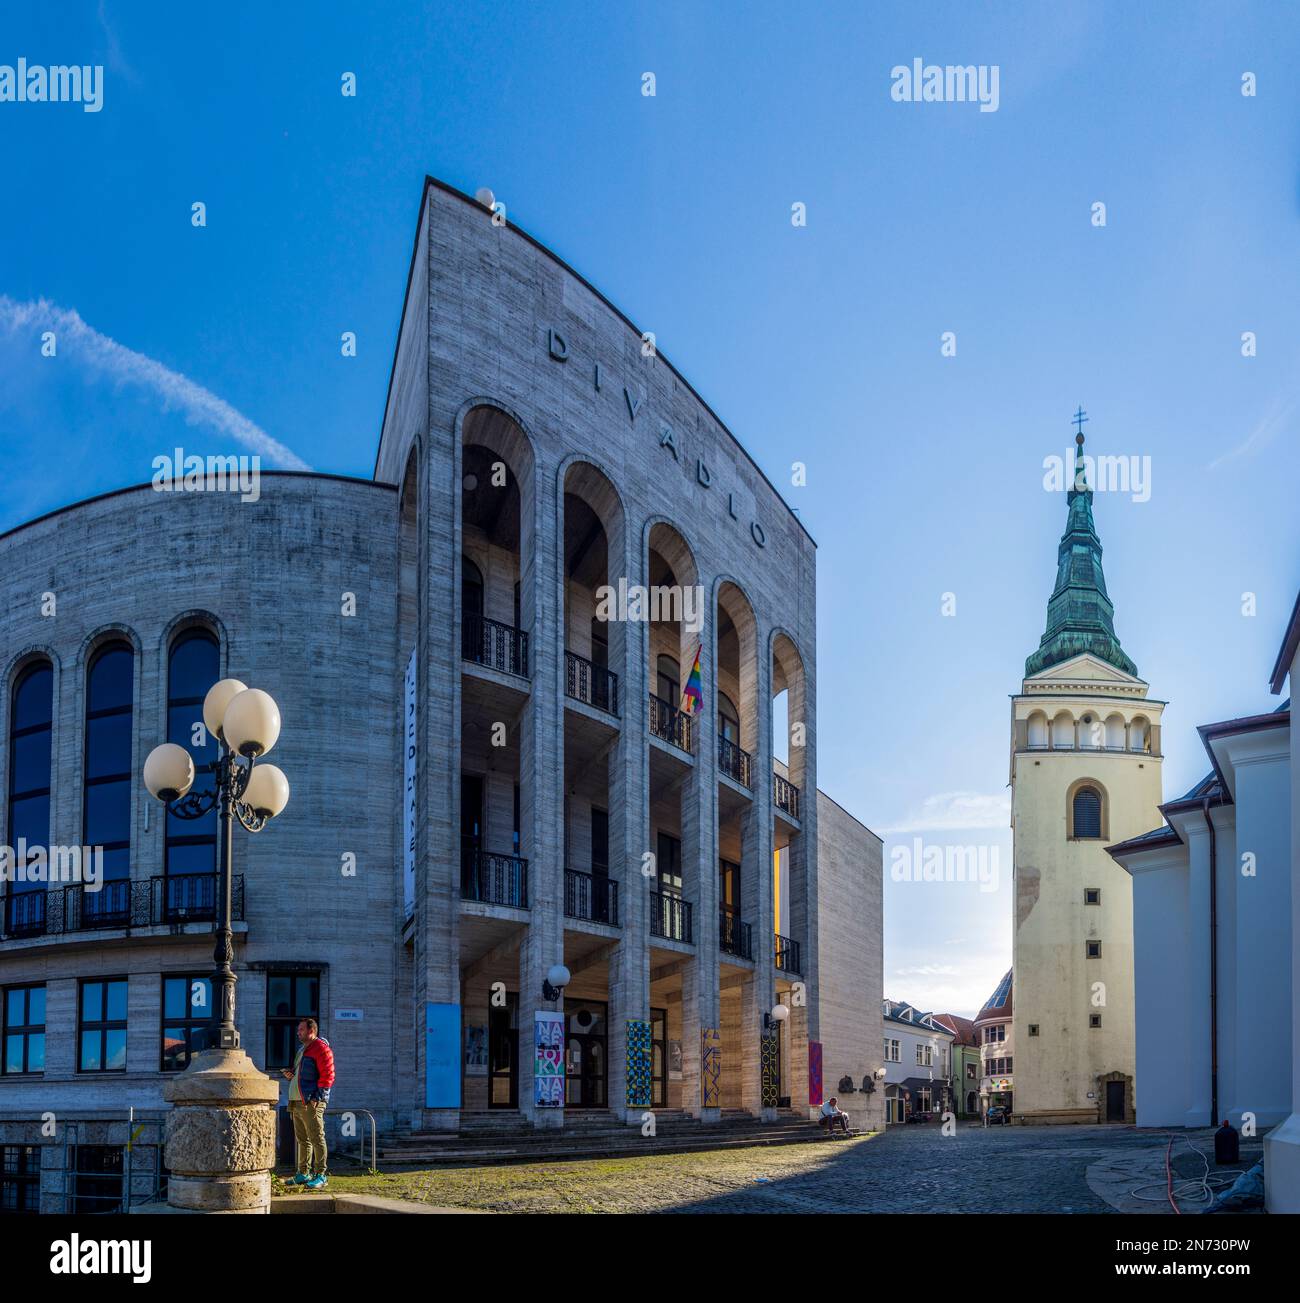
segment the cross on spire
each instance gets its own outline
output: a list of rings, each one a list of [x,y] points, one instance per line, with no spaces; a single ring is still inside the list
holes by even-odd
[[[1080,405],[1072,420],[1076,425],[1079,435],[1082,436],[1082,425],[1090,419]]]

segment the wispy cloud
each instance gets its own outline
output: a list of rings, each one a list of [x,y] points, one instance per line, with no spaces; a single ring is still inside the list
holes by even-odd
[[[1263,447],[1272,442],[1293,412],[1295,405],[1295,398],[1279,396],[1272,403],[1245,439],[1235,447],[1224,453],[1210,463],[1208,469],[1213,470],[1225,463]]]
[[[1005,793],[986,794],[968,791],[957,791],[931,795],[910,811],[906,818],[895,825],[878,829],[883,835],[927,831],[1008,828],[1010,819],[1010,796]]]
[[[0,294],[0,328],[10,334],[24,330],[55,332],[59,357],[66,356],[118,383],[134,385],[153,394],[167,411],[179,410],[190,424],[207,426],[229,437],[287,470],[309,470],[308,464],[232,406],[192,380],[149,357],[128,348],[88,326],[75,310],[64,309],[44,299],[20,303]]]
[[[913,977],[917,976],[932,977],[955,977],[960,973],[956,967],[948,965],[925,964],[917,966],[899,968],[895,970],[897,977]]]

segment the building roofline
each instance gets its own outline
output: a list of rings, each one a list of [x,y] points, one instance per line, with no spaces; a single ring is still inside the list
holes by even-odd
[[[1181,846],[1183,842],[1174,829],[1167,824],[1162,828],[1154,829],[1149,832],[1105,848],[1110,857],[1118,859],[1120,855],[1139,853],[1145,851]],[[1159,838],[1151,835],[1156,832],[1160,832]]]
[[[866,832],[883,845],[883,837],[873,830],[860,819],[849,811],[821,788],[817,788],[816,793],[831,803],[847,817],[856,823]]]
[[[1212,744],[1215,739],[1281,728],[1290,728],[1290,711],[1275,710],[1266,714],[1260,714],[1198,726],[1197,731],[1227,802],[1231,802],[1228,783]]]
[[[396,338],[380,431],[380,442],[390,404],[398,354],[419,247],[419,235],[429,190],[435,188],[479,210],[483,207],[477,200],[446,182],[426,173],[425,178],[403,305]],[[812,544],[818,546],[809,530],[745,447],[711,406],[662,351],[656,348],[656,360],[664,364],[728,437],[747,460]],[[621,309],[555,252],[507,217],[504,226],[520,236],[583,286],[639,336],[643,333]],[[375,462],[376,474],[378,469],[379,450],[377,446]]]
[[[66,504],[0,532],[0,542],[17,533],[65,513],[97,503],[120,495],[153,488],[152,480],[114,489]],[[294,477],[306,479],[331,480],[395,491],[398,485],[370,478],[327,472],[305,471],[277,469],[273,470],[259,470],[259,477]]]
[[[1270,678],[1270,690],[1275,695],[1280,693],[1300,643],[1300,593],[1298,593]]]

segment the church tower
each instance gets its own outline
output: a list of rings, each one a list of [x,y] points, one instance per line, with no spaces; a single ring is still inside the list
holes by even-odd
[[[1148,698],[1148,687],[1116,636],[1102,568],[1102,549],[1093,518],[1093,494],[1085,468],[1080,410],[1076,474],[1068,495],[1068,517],[1058,551],[1058,570],[1040,646],[1027,660],[1021,692],[1012,699],[1011,777],[1015,905],[1014,948],[1014,1116],[1029,1122],[1134,1122],[1134,1007],[1131,879],[1104,848],[1159,825],[1162,794],[1160,718],[1164,703]]]

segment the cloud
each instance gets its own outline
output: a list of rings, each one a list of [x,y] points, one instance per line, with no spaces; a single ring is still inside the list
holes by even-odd
[[[1294,409],[1295,399],[1279,397],[1272,402],[1263,416],[1256,424],[1244,441],[1218,457],[1208,465],[1208,469],[1213,470],[1225,463],[1263,447],[1272,442]]]
[[[883,834],[893,834],[941,830],[1008,829],[1010,821],[1010,796],[1006,793],[986,794],[968,791],[957,791],[931,795],[914,808],[903,821],[893,826],[877,829]]]
[[[954,966],[930,964],[925,964],[919,966],[899,968],[895,971],[897,976],[902,977],[916,976],[933,977],[957,977],[960,971]]]
[[[157,361],[120,344],[87,325],[75,310],[64,309],[44,299],[22,304],[0,294],[0,328],[10,333],[25,329],[55,332],[60,353],[119,383],[134,385],[152,393],[167,411],[179,410],[190,424],[206,426],[229,437],[287,470],[310,470],[308,464],[225,401],[183,375]]]

